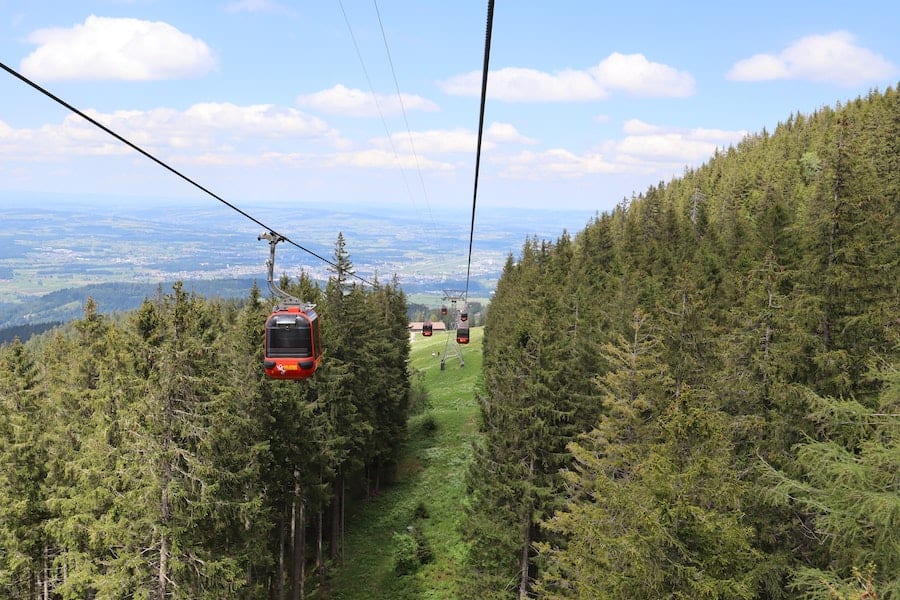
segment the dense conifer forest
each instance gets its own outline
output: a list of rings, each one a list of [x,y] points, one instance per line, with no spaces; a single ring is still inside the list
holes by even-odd
[[[574,237],[564,233],[554,243],[529,239],[516,261],[510,256],[491,303],[485,328],[482,440],[469,473],[470,496],[466,532],[471,545],[467,598],[900,598],[900,220],[900,95],[892,89],[809,115],[793,115],[773,131],[756,134],[669,183],[662,183],[598,216]]]
[[[549,241],[530,238],[504,268],[485,320],[480,433],[466,470],[464,598],[722,598],[899,599],[900,585],[900,98],[894,88],[797,116],[713,156],[707,164],[624,201],[610,213],[599,214],[580,232]],[[28,341],[0,346],[0,596],[12,598],[321,598],[329,574],[342,560],[346,500],[375,493],[388,477],[402,444],[410,399],[408,306],[397,280],[373,288],[352,284],[350,256],[340,235],[335,247],[335,271],[323,290],[306,277],[280,285],[318,306],[326,354],[317,375],[300,383],[270,382],[261,374],[263,325],[272,304],[254,287],[245,302],[207,300],[176,285],[112,321],[89,300],[81,320]]]
[[[393,461],[405,430],[409,385],[407,366],[409,344],[406,299],[397,282],[371,287],[351,283],[352,264],[340,235],[335,249],[335,272],[323,291],[304,278],[292,283],[282,278],[281,287],[318,306],[327,350],[325,359],[314,378],[297,382],[269,381],[262,375],[263,327],[272,304],[254,287],[246,303],[211,301],[185,291],[181,283],[149,300],[125,318],[109,319],[89,299],[82,319],[24,345],[18,340],[0,349],[0,597],[25,599],[54,598],[301,598],[341,559],[347,495],[374,493]]]

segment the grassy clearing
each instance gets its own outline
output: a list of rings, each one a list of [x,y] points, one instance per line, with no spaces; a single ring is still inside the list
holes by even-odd
[[[408,427],[408,437],[395,481],[384,488],[380,496],[357,504],[348,513],[344,566],[335,571],[329,586],[318,596],[340,599],[441,599],[460,598],[459,587],[466,547],[460,536],[465,471],[471,459],[471,443],[477,432],[478,409],[474,396],[475,387],[480,379],[482,360],[481,351],[483,328],[472,328],[471,344],[461,347],[466,365],[461,367],[457,357],[447,358],[444,371],[440,369],[440,354],[444,352],[447,339],[443,333],[427,338],[416,336],[412,344],[411,367],[423,373],[430,406],[425,412],[411,418]],[[433,555],[433,560],[402,576],[395,571],[396,557],[412,534],[423,536]]]

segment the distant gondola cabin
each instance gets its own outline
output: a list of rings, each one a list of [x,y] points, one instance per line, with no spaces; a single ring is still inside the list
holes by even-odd
[[[457,343],[462,344],[469,344],[469,329],[466,325],[466,327],[461,327],[457,328]]]
[[[430,322],[424,322],[422,328],[422,336],[429,337],[433,335],[433,324]]]
[[[440,310],[441,314],[441,315],[445,316],[448,314],[448,310],[447,306],[442,306]]]
[[[464,322],[467,321],[468,316],[467,313],[468,312],[461,312],[460,315],[460,320]]]
[[[278,306],[267,319],[265,327],[265,348],[264,367],[267,376],[277,379],[304,379],[313,375],[321,360],[322,351],[320,341],[318,317],[314,310],[296,305]]]

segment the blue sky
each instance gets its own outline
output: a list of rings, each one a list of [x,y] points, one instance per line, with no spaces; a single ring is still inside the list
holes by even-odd
[[[304,3],[270,0],[187,2],[180,0],[0,1],[0,60],[240,207],[287,202],[304,211],[331,204],[406,205],[439,221],[446,211],[470,211],[487,2],[328,0]],[[900,5],[895,2],[625,2],[498,0],[495,9],[485,131],[478,206],[567,208],[591,214],[706,161],[715,152],[799,112],[808,113],[900,82]],[[22,192],[52,194],[58,203],[88,195],[116,198],[203,200],[203,194],[7,74],[0,71],[0,199]]]

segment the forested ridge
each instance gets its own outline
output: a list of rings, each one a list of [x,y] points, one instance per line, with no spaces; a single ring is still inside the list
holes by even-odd
[[[186,292],[180,284],[145,301],[138,310],[114,320],[102,315],[93,299],[86,302],[83,319],[24,344],[18,341],[0,348],[0,594],[3,598],[301,598],[315,588],[341,560],[346,498],[375,492],[390,469],[404,435],[409,394],[407,304],[397,281],[366,287],[351,283],[352,263],[340,234],[335,248],[334,273],[323,290],[304,275],[297,281],[281,280],[280,287],[318,306],[326,355],[315,377],[300,382],[268,381],[262,371],[263,327],[272,305],[254,286],[246,302],[211,300]]]
[[[900,96],[893,87],[835,107],[792,116],[772,133],[756,134],[669,183],[662,183],[598,216],[574,237],[564,233],[554,242],[529,239],[516,260],[510,256],[490,305],[485,328],[482,437],[469,472],[469,499],[465,531],[470,547],[466,598],[900,598],[900,307],[897,288],[900,281]]]

